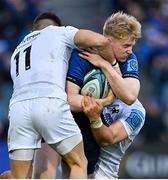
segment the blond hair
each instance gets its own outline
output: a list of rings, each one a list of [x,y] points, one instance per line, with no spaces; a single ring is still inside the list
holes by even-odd
[[[106,36],[111,36],[119,40],[126,40],[124,39],[136,40],[141,37],[141,25],[136,18],[132,16],[122,12],[123,11],[119,11],[119,12],[112,14],[106,21],[103,28],[103,34]]]

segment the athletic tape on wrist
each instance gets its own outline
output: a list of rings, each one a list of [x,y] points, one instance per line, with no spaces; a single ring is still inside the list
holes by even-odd
[[[99,120],[93,121],[91,122],[90,127],[94,129],[99,128],[103,125],[101,118],[97,119]]]

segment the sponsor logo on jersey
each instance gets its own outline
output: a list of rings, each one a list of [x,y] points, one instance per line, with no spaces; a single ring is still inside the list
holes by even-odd
[[[130,125],[132,129],[135,130],[140,127],[142,122],[143,122],[144,118],[144,116],[141,111],[133,109],[131,112],[130,116],[125,120],[129,125],[129,127]]]
[[[128,72],[131,71],[138,71],[138,64],[137,60],[133,59],[130,59],[128,62],[127,70]]]

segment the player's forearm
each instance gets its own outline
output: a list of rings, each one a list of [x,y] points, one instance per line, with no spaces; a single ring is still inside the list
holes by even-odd
[[[76,112],[82,112],[83,111],[82,107],[81,102],[83,98],[83,96],[82,96],[78,94],[79,95],[69,96],[68,97],[68,103],[69,101],[71,111]]]
[[[81,30],[77,32],[75,36],[75,44],[79,47],[87,48],[88,47],[94,47],[98,50],[100,55],[108,61],[115,58],[114,57],[113,52],[111,50],[110,40],[102,35],[98,33],[92,32],[94,31],[85,30]]]
[[[139,82],[135,83],[137,84],[132,84],[127,82],[126,77],[125,79],[120,76],[109,63],[104,63],[101,67],[102,70],[106,76],[111,87],[113,91],[116,96],[117,97],[127,104],[131,104],[136,100],[139,93],[140,85],[139,87]]]
[[[106,60],[111,63],[114,61],[114,57],[113,52],[111,49],[111,47],[107,42],[106,45],[99,47],[97,47],[98,50],[100,55]]]
[[[101,123],[100,118],[97,122],[99,123],[93,123],[96,121],[91,121],[94,119],[90,119],[92,132],[97,142],[100,146],[106,146],[118,143],[122,141],[127,138],[128,138],[128,134],[123,124],[120,120],[117,120],[114,122],[109,126],[108,127],[106,126]]]
[[[103,147],[103,146],[107,146],[115,143],[112,141],[114,140],[113,136],[114,136],[112,131],[107,127],[104,125],[103,125],[99,128],[91,128],[93,135],[96,141],[99,145]]]
[[[102,47],[110,44],[110,43],[107,38],[100,34],[89,30],[80,30],[76,33],[75,37],[74,42],[75,40],[75,44],[79,47],[86,47],[84,48],[91,47]]]

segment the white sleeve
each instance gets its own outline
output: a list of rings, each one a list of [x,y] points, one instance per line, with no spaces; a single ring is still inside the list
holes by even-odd
[[[144,124],[145,119],[145,115],[144,115],[138,111],[134,112],[136,111],[134,109],[127,118],[121,118],[120,121],[123,125],[128,135],[128,138],[131,140],[133,140],[138,134]]]
[[[65,29],[64,38],[65,42],[67,45],[68,46],[72,48],[77,48],[74,42],[74,40],[75,34],[80,30],[76,28],[71,26],[66,26]]]

